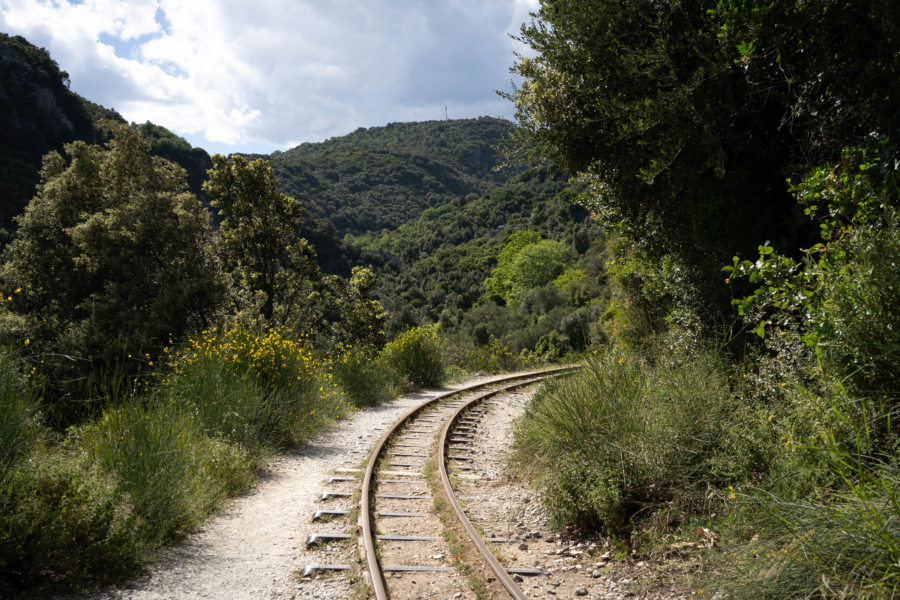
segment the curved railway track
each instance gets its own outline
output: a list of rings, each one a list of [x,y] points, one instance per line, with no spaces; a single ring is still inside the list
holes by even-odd
[[[521,600],[526,597],[519,589],[510,574],[537,575],[541,571],[503,566],[494,556],[465,513],[452,487],[448,467],[464,473],[471,458],[467,447],[476,434],[482,404],[498,395],[535,384],[548,378],[572,372],[579,367],[565,367],[518,374],[440,394],[411,410],[395,422],[377,442],[363,471],[359,496],[359,542],[371,594],[377,600],[402,597],[409,594],[396,589],[404,574],[418,578],[423,589],[438,579],[458,576],[456,567],[447,565],[447,542],[441,537],[444,527],[434,510],[425,479],[426,469],[436,467],[443,490],[467,538],[459,541],[464,545],[477,551],[494,579],[501,584],[510,598]],[[350,569],[351,565],[309,565],[305,573],[328,569]],[[324,539],[350,539],[350,534],[310,536],[309,545]],[[348,514],[346,510],[334,511],[322,510],[315,517]],[[333,496],[353,496],[346,493],[324,493],[323,499]],[[510,542],[514,540],[490,538],[490,542]]]

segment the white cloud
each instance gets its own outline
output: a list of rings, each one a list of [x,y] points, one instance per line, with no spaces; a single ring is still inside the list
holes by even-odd
[[[508,103],[494,95],[494,89],[507,89],[515,44],[508,37],[537,5],[537,0],[259,0],[83,0],[0,0],[0,29],[46,47],[62,69],[69,71],[73,89],[95,102],[115,108],[131,121],[158,123],[213,151],[267,151],[347,133],[358,127],[398,121],[442,118],[445,105],[451,117],[510,114]]]

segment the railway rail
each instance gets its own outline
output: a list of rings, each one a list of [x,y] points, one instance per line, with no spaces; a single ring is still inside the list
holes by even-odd
[[[452,577],[457,571],[456,567],[447,565],[447,543],[442,537],[443,525],[434,510],[425,479],[427,467],[436,465],[443,491],[468,539],[460,541],[479,553],[483,562],[510,597],[519,600],[526,598],[517,585],[512,576],[541,575],[541,570],[502,565],[492,553],[485,542],[515,542],[511,539],[488,538],[484,540],[469,520],[451,484],[450,469],[465,473],[472,458],[467,447],[476,434],[484,403],[498,395],[536,384],[549,378],[573,372],[579,367],[564,367],[517,374],[439,394],[411,410],[395,422],[377,442],[362,473],[358,510],[359,540],[366,576],[375,600],[401,597],[402,593],[392,594],[391,588],[406,574],[421,579],[431,577]],[[308,546],[332,540],[347,540],[355,537],[349,533],[313,534],[307,541]],[[303,576],[322,570],[351,570],[352,564],[315,564],[305,567]],[[313,520],[349,515],[351,510],[330,510],[326,508],[317,512]],[[356,494],[344,491],[323,493],[323,502],[334,498],[353,498]],[[332,483],[357,481],[358,477],[342,475],[331,478]]]

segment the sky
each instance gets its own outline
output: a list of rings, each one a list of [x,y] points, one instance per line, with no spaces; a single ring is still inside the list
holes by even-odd
[[[35,45],[46,48],[62,70],[69,72],[72,90],[136,123],[149,121],[163,126],[211,153],[267,153],[350,133],[355,129],[399,122],[491,116],[512,119],[513,105],[494,92],[512,90],[510,68],[521,46],[510,37],[537,7],[536,0],[0,0],[0,32],[23,36]]]

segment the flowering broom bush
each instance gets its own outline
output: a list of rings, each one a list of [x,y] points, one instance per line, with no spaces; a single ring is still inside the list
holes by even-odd
[[[283,330],[243,323],[234,323],[215,331],[207,331],[189,341],[186,348],[172,360],[172,375],[166,383],[168,393],[178,397],[191,406],[197,418],[210,433],[222,436],[251,450],[294,446],[303,443],[324,425],[346,414],[350,407],[333,378],[328,364],[315,358],[300,339],[291,338]]]
[[[377,405],[390,399],[394,392],[391,379],[391,374],[382,357],[377,356],[371,348],[355,348],[349,345],[345,346],[340,345],[339,349],[341,353],[334,361],[334,377],[338,384],[351,401],[358,407]]]

